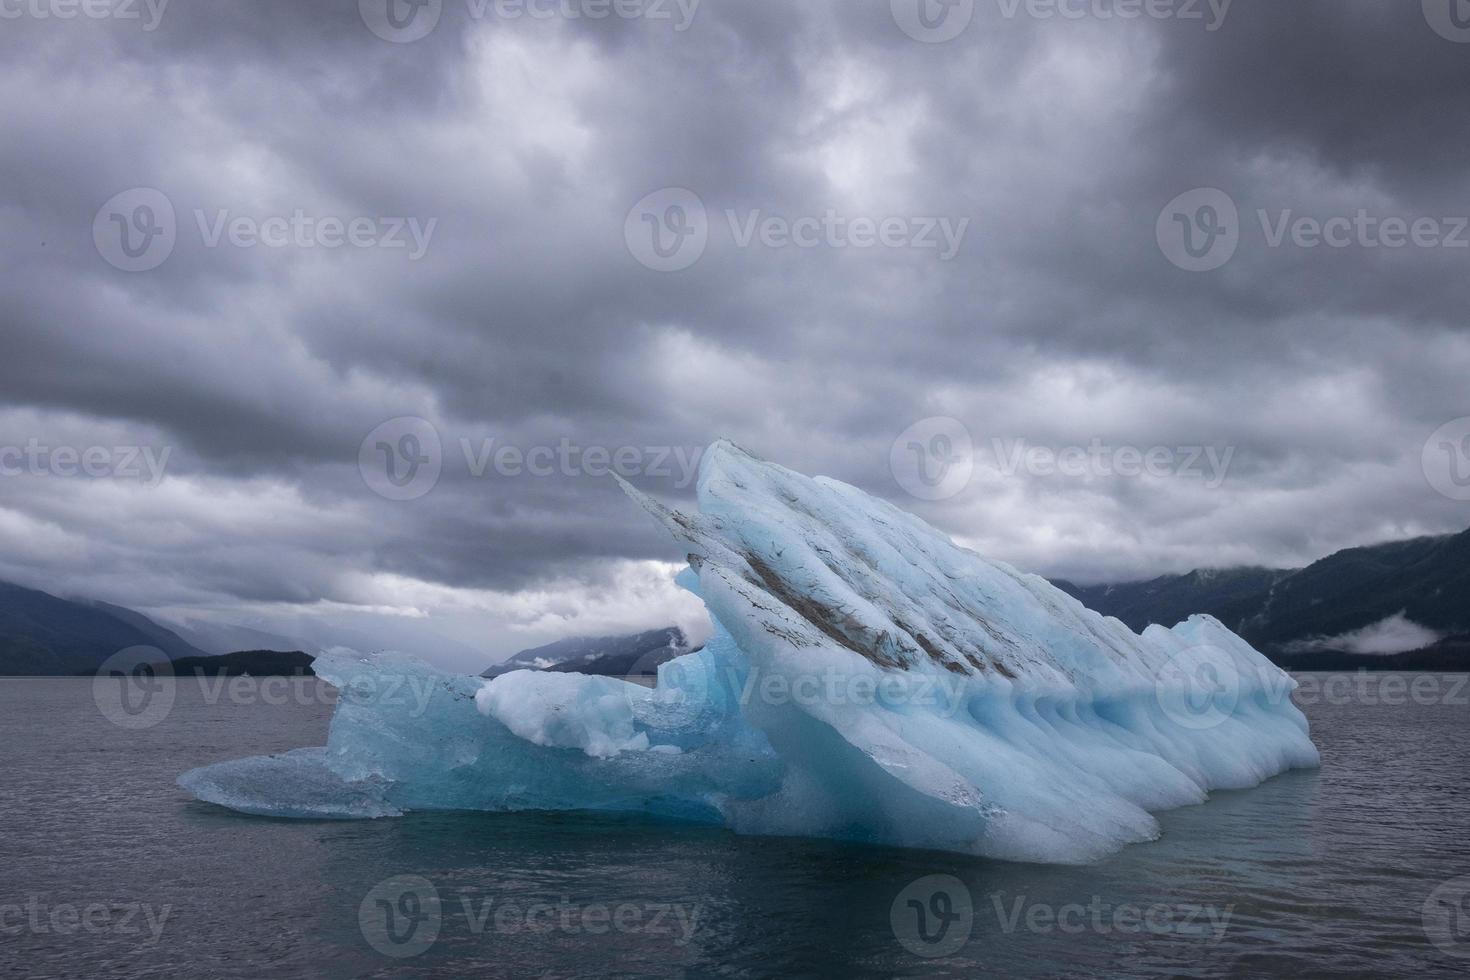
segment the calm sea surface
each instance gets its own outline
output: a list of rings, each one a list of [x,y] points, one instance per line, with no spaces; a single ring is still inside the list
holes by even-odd
[[[1427,676],[1415,693],[1343,683],[1305,699],[1325,765],[1161,816],[1165,837],[1089,867],[1027,866],[807,840],[742,838],[722,831],[616,818],[447,814],[368,822],[293,822],[244,817],[193,801],[173,783],[179,772],[211,762],[323,743],[331,708],[329,690],[213,698],[196,682],[180,682],[172,712],[152,729],[126,732],[99,713],[87,679],[0,679],[0,976],[157,977],[1048,976],[1463,976],[1470,972],[1470,878],[1470,818],[1470,690],[1458,676]]]

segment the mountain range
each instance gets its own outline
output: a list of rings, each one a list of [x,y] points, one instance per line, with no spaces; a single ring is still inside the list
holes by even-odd
[[[617,677],[654,675],[661,664],[691,651],[683,632],[676,626],[631,635],[588,638],[572,638],[522,651],[501,664],[487,670],[482,676],[491,678],[518,670],[539,670],[582,673]]]
[[[1055,584],[1098,612],[1116,617],[1138,631],[1153,623],[1171,625],[1193,613],[1211,613],[1278,663],[1288,666],[1323,665],[1325,655],[1391,657],[1423,652],[1437,664],[1446,650],[1464,650],[1470,635],[1470,533],[1422,538],[1345,550],[1300,569],[1243,568],[1214,571],[1205,570],[1133,583],[1084,587],[1060,580]]]
[[[234,651],[221,650],[214,642],[199,646],[191,641],[199,632],[167,627],[136,611],[96,600],[68,599],[0,581],[0,676],[71,676],[93,673],[110,656],[132,647],[156,647],[180,672],[234,676],[245,672],[256,676],[309,673],[312,658],[280,638],[242,628],[239,638],[270,638],[271,644],[245,644]]]
[[[155,646],[173,660],[207,655],[165,627],[134,611],[98,602],[70,600],[7,583],[0,583],[0,675],[72,675],[95,670],[106,658],[128,647]]]
[[[1363,666],[1403,669],[1470,669],[1470,530],[1456,535],[1422,538],[1346,550],[1299,569],[1240,568],[1196,571],[1129,583],[1083,586],[1059,579],[1055,584],[1093,609],[1141,630],[1153,623],[1170,626],[1196,613],[1211,613],[1279,664],[1299,668],[1340,669]],[[0,581],[0,675],[74,675],[93,671],[109,656],[131,646],[155,646],[171,660],[195,663],[242,649],[262,653],[324,648],[332,643],[303,644],[253,628],[190,623],[171,629],[133,610],[98,601],[64,598]],[[652,675],[660,664],[690,650],[683,632],[672,627],[631,635],[567,639],[521,652],[485,672],[486,678],[525,668],[609,676]],[[335,644],[356,648],[374,639],[356,634],[332,639]],[[255,670],[275,663],[263,656]],[[247,669],[233,662],[217,669]]]

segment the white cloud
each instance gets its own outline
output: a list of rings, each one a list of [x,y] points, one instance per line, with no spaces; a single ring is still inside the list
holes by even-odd
[[[1407,619],[1405,612],[1400,612],[1377,623],[1333,637],[1320,637],[1289,644],[1288,651],[1295,653],[1328,650],[1367,655],[1389,655],[1419,650],[1432,645],[1442,639],[1442,634]]]

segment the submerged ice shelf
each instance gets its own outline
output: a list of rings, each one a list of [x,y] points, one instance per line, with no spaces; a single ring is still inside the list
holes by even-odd
[[[726,825],[741,833],[824,836],[1034,861],[1085,862],[1160,832],[1150,812],[1203,801],[1210,790],[1249,788],[1286,769],[1318,764],[1304,716],[1291,702],[1292,680],[1219,622],[1204,616],[1141,634],[1093,612],[1045,581],[962,549],[919,519],[837,481],[807,478],[721,442],[705,454],[695,514],[676,512],[625,486],[682,543],[691,565],[680,581],[705,601],[716,631],[706,648],[660,667],[656,689],[604,677],[516,672],[487,682],[401,662],[323,657],[315,670],[342,691],[326,747],[218,764],[184,774],[179,783],[201,799],[250,813],[309,818],[364,818],[435,809],[629,811]]]

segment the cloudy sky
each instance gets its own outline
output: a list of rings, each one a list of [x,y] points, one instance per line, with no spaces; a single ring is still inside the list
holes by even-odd
[[[361,0],[0,0],[0,342],[0,579],[127,604],[165,617],[251,624],[297,636],[349,629],[466,669],[562,635],[662,626],[692,612],[668,582],[679,552],[604,474],[613,464],[667,500],[690,501],[689,466],[720,436],[795,469],[844,479],[917,512],[967,545],[1030,570],[1097,582],[1234,564],[1299,565],[1344,547],[1470,526],[1469,210],[1470,32],[1445,0],[1051,0]]]

